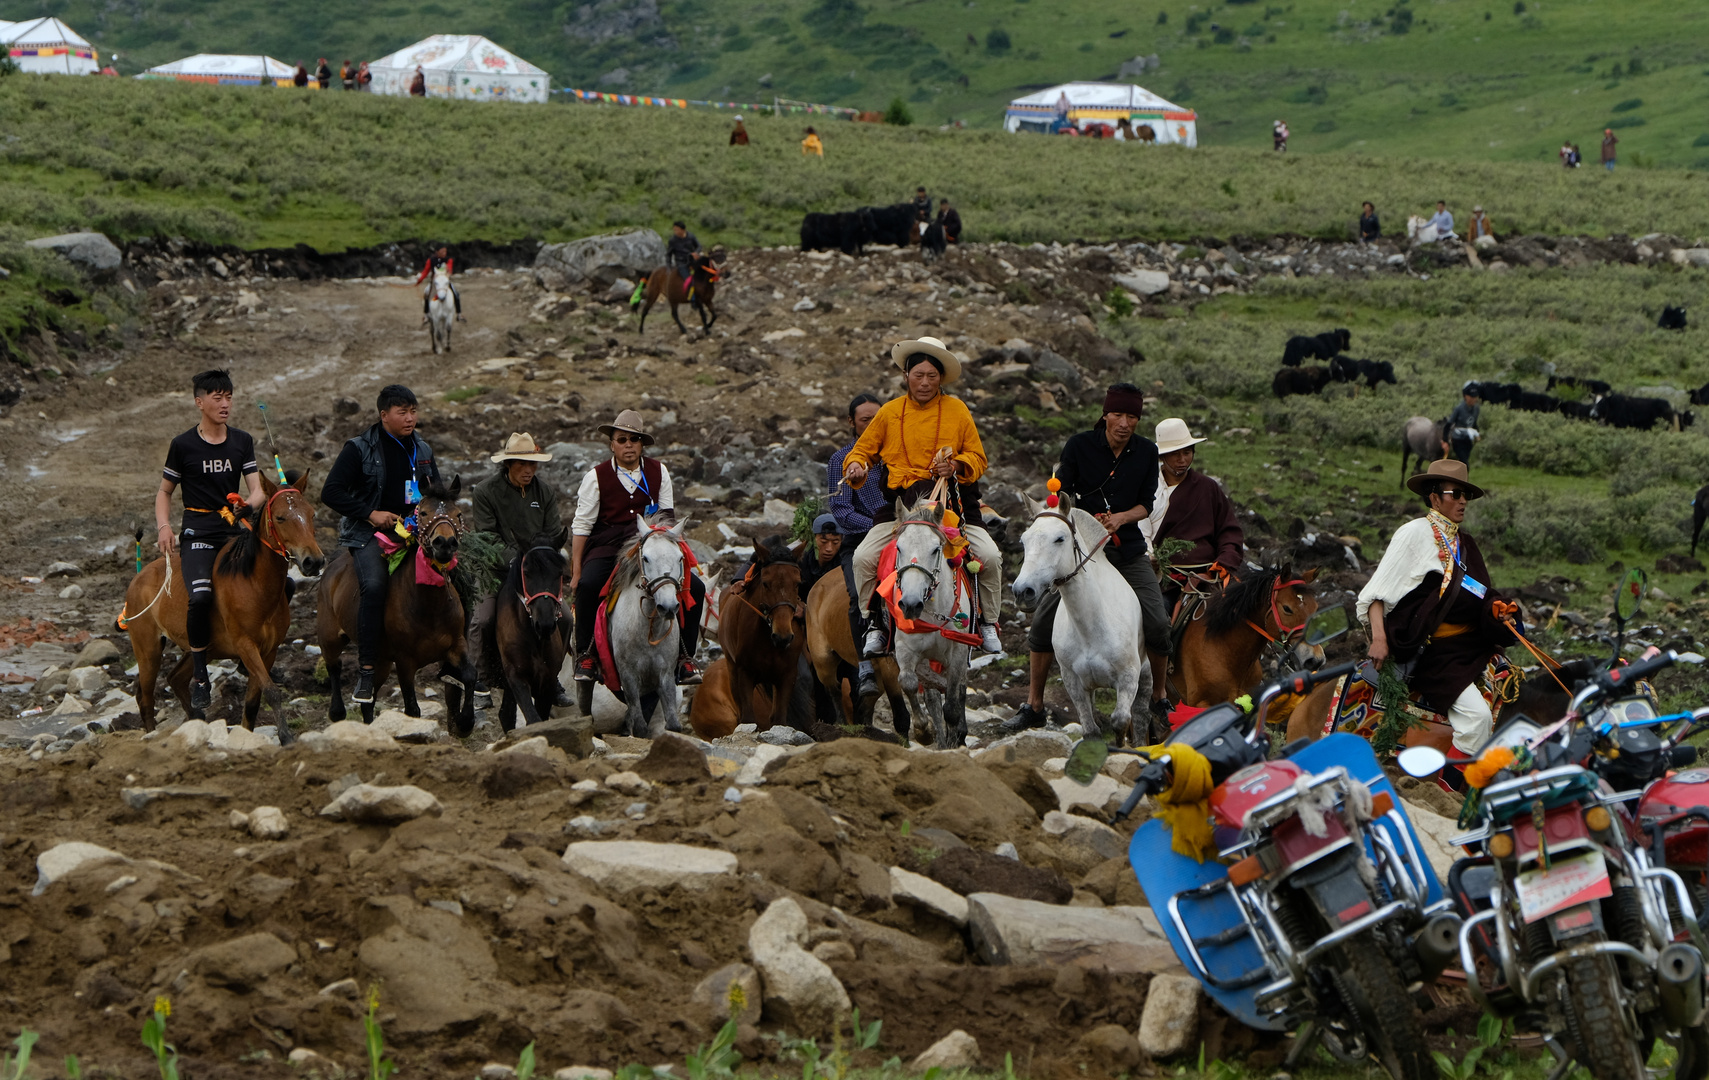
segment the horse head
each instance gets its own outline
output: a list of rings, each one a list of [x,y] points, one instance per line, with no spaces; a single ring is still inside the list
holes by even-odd
[[[441,266],[435,269],[432,280],[433,295],[441,301],[448,299],[450,292],[450,274],[446,267]]]
[[[563,619],[562,593],[566,561],[561,550],[561,537],[543,534],[533,540],[530,547],[519,556],[519,581],[518,598],[524,609],[531,627],[538,637],[544,638],[556,632]]]
[[[1317,610],[1317,600],[1310,586],[1319,573],[1316,567],[1296,576],[1289,563],[1254,573],[1230,584],[1207,610],[1206,631],[1210,636],[1220,636],[1242,625],[1250,627],[1278,645],[1288,644],[1303,633],[1306,623]]]
[[[791,556],[788,546],[779,536],[755,544],[753,560],[747,575],[742,595],[768,622],[773,645],[779,649],[786,649],[793,643],[798,618],[805,619],[800,601],[800,567]]]
[[[264,471],[260,473],[262,488],[267,500],[260,512],[261,517],[256,526],[258,537],[269,547],[296,563],[302,574],[309,577],[317,576],[327,562],[315,536],[313,507],[306,492],[309,469],[296,474],[287,474],[289,482],[283,486],[274,484]]]
[[[416,507],[417,528],[416,539],[436,569],[443,571],[457,555],[460,534],[463,530],[461,511],[457,504],[460,487],[460,476],[455,476],[448,487],[438,483],[430,486],[423,492],[423,497]]]
[[[924,612],[951,571],[945,553],[946,537],[943,530],[943,506],[928,499],[909,509],[899,498],[896,505],[897,526],[895,534],[896,552],[896,600],[905,618],[916,619]]]
[[[1070,497],[1059,496],[1059,506],[1052,510],[1028,497],[1024,497],[1031,522],[1021,539],[1024,555],[1023,564],[1011,587],[1019,607],[1027,611],[1033,611],[1049,589],[1075,573],[1106,532],[1095,516],[1073,506]]]
[[[679,603],[679,591],[686,586],[686,561],[681,547],[688,523],[687,518],[669,527],[657,524],[655,517],[637,517],[638,548],[637,555],[640,587],[660,612],[675,614]]]

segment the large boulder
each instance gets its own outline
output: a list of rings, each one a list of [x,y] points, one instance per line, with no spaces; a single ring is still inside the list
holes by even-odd
[[[396,824],[428,814],[439,816],[443,811],[442,803],[430,793],[414,785],[384,786],[357,784],[348,788],[319,812],[321,816],[362,824]]]
[[[595,236],[566,243],[544,245],[536,256],[534,277],[543,287],[558,291],[585,284],[604,290],[619,278],[649,274],[665,263],[665,244],[659,234],[651,229],[639,229],[628,232]]]
[[[96,232],[80,232],[50,236],[26,241],[26,246],[54,251],[70,261],[92,272],[101,273],[116,271],[122,263],[122,251],[103,234]]]
[[[1133,292],[1143,296],[1156,294],[1169,290],[1170,278],[1166,271],[1142,270],[1131,271],[1125,274],[1115,275],[1114,279],[1117,284]]]
[[[562,859],[571,871],[617,893],[644,888],[661,889],[674,885],[700,890],[737,871],[738,859],[727,851],[682,845],[636,841],[584,841],[570,844]]]
[[[809,936],[806,915],[794,900],[786,898],[773,901],[750,929],[749,948],[764,985],[764,1017],[800,1036],[812,1038],[834,1033],[853,1007],[848,994],[830,967],[803,948]]]
[[[979,956],[990,965],[1101,967],[1118,974],[1177,972],[1181,967],[1150,908],[1130,907],[1094,908],[1057,906],[990,893],[978,893],[968,897],[970,931]]]

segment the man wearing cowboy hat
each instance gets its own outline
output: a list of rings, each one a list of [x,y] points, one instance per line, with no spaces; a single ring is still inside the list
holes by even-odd
[[[956,381],[961,371],[960,359],[935,337],[898,342],[890,354],[907,379],[907,393],[883,405],[843,461],[843,476],[858,491],[867,480],[869,465],[878,460],[885,465],[885,501],[872,528],[856,550],[853,562],[859,601],[870,607],[871,620],[862,655],[869,657],[887,654],[888,642],[882,600],[875,599],[876,571],[882,552],[894,536],[895,503],[899,498],[912,502],[928,495],[939,478],[952,478],[958,485],[949,502],[960,518],[969,558],[982,564],[977,575],[982,645],[991,654],[1002,651],[996,628],[1002,585],[1001,552],[980,522],[977,482],[987,468],[986,456],[970,411],[962,400],[946,396],[940,388]]]
[[[555,490],[536,476],[540,464],[552,460],[552,455],[543,451],[529,433],[511,433],[503,449],[489,459],[502,467],[495,475],[474,487],[471,493],[473,530],[494,534],[504,546],[503,558],[507,565],[541,536],[551,537],[555,546],[562,546],[566,537]],[[487,596],[475,606],[469,631],[469,655],[478,666],[485,662],[484,641],[495,611],[496,596]],[[560,686],[558,705],[571,704]]]
[[[1056,475],[1074,506],[1095,515],[1111,536],[1103,551],[1139,597],[1146,648],[1151,654],[1167,656],[1170,650],[1169,619],[1139,523],[1148,518],[1160,483],[1157,445],[1136,433],[1144,403],[1143,393],[1132,383],[1119,383],[1108,388],[1101,418],[1091,430],[1071,436],[1063,449]],[[1051,589],[1039,603],[1028,630],[1030,681],[1027,703],[1003,725],[1005,731],[1016,732],[1045,724],[1044,693],[1054,654],[1052,635],[1061,594]],[[1167,710],[1166,679],[1154,679],[1154,700]]]
[[[1484,490],[1469,482],[1466,463],[1451,459],[1432,462],[1427,471],[1408,478],[1407,487],[1424,499],[1428,513],[1399,527],[1356,605],[1357,618],[1370,628],[1369,658],[1379,666],[1392,658],[1423,707],[1448,715],[1456,750],[1475,754],[1490,737],[1493,714],[1474,681],[1493,657],[1515,641],[1514,631],[1491,610],[1498,598],[1477,544],[1461,527],[1469,501],[1484,496]]]
[[[643,455],[643,448],[655,442],[638,411],[622,410],[614,421],[597,429],[608,438],[612,456],[588,471],[581,482],[572,523],[570,589],[575,593],[577,662],[575,680],[590,684],[599,678],[598,661],[593,649],[594,622],[602,590],[615,567],[620,552],[636,538],[636,517],[660,515],[659,524],[674,523],[674,495],[669,471],[661,462]],[[677,685],[698,684],[700,675],[693,661],[704,604],[705,586],[698,574],[688,574],[693,603],[682,613],[681,648]]]

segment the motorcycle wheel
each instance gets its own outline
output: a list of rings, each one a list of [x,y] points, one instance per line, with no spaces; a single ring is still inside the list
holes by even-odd
[[[1677,1053],[1674,1080],[1702,1080],[1709,1075],[1709,1028],[1699,1026],[1683,1031],[1677,1040],[1669,1039],[1675,1046]]]
[[[1344,999],[1363,1027],[1371,1056],[1396,1080],[1431,1080],[1438,1074],[1422,1032],[1422,1021],[1418,1008],[1380,940],[1368,932],[1357,937],[1340,950],[1345,966],[1335,977]]]
[[[1605,957],[1592,956],[1573,963],[1566,970],[1566,1004],[1572,1015],[1573,1027],[1579,1042],[1574,1055],[1596,1080],[1644,1080],[1646,1073],[1637,1043],[1628,1036],[1619,1012],[1620,1006],[1613,990],[1618,982],[1615,966]]]

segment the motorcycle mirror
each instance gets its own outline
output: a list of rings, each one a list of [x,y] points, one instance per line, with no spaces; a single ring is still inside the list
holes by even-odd
[[[1434,775],[1443,768],[1447,760],[1443,752],[1433,747],[1420,745],[1408,748],[1398,755],[1397,762],[1403,771],[1414,778],[1426,778]]]
[[[1066,776],[1078,785],[1088,786],[1099,773],[1109,756],[1109,747],[1104,740],[1097,738],[1087,738],[1080,741],[1073,747],[1067,760],[1064,771]]]
[[[1632,621],[1640,612],[1647,579],[1645,572],[1640,567],[1633,567],[1628,571],[1620,585],[1615,598],[1615,615],[1622,623]]]
[[[1305,636],[1306,645],[1317,646],[1341,636],[1349,632],[1350,624],[1345,605],[1319,610],[1307,622]]]

